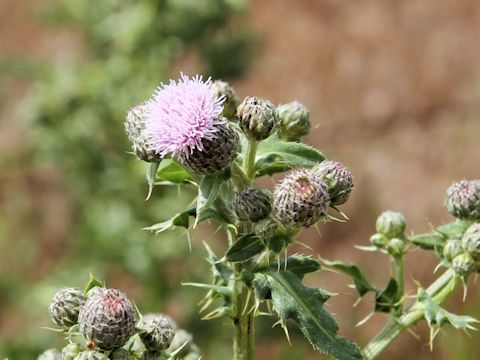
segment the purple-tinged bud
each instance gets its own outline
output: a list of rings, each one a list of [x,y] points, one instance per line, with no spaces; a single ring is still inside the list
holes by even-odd
[[[61,353],[58,350],[54,349],[48,349],[38,356],[37,360],[63,360]]]
[[[385,235],[378,233],[376,233],[370,237],[370,241],[372,244],[373,245],[379,248],[384,248],[388,245],[389,241],[389,240]]]
[[[256,225],[255,228],[255,232],[256,236],[262,240],[266,240],[270,239],[276,235],[278,228],[278,223],[275,219],[269,218],[268,218],[260,220]]]
[[[384,211],[377,219],[376,224],[376,228],[377,232],[382,234],[391,239],[397,237],[399,237],[404,234],[405,229],[406,225],[404,216],[400,212],[388,211]]]
[[[311,127],[309,110],[304,105],[296,101],[294,101],[289,103],[280,105],[277,108],[280,120],[278,133],[280,138],[289,141],[297,141],[309,133]]]
[[[348,199],[353,188],[353,176],[351,171],[339,161],[333,160],[327,160],[318,164],[311,170],[321,177],[327,185],[331,203],[333,205],[340,205],[345,203]]]
[[[270,191],[258,188],[248,188],[236,194],[233,203],[233,207],[238,219],[245,221],[256,222],[269,216],[272,210],[272,195]]]
[[[476,271],[476,265],[474,260],[470,254],[466,253],[463,253],[458,255],[452,260],[452,268],[456,274],[461,276],[465,276]]]
[[[148,108],[147,103],[142,103],[131,108],[127,113],[124,124],[127,135],[132,144],[132,150],[139,159],[148,162],[157,162],[161,161],[161,156],[155,152],[155,151],[149,143],[144,133],[145,127],[145,115]]]
[[[250,138],[259,141],[268,138],[277,128],[279,124],[278,112],[275,107],[270,101],[255,97],[246,97],[242,103],[237,107],[237,116],[240,126],[246,135]]]
[[[167,349],[170,345],[175,335],[172,325],[167,318],[160,316],[156,316],[148,319],[147,320],[143,319],[137,324],[137,331],[140,338],[148,351],[161,351]]]
[[[312,225],[322,218],[326,216],[327,208],[330,202],[327,187],[321,178],[308,169],[297,169],[287,174],[284,179],[279,182],[274,191],[274,216],[280,222],[288,226],[299,227],[307,227]]]
[[[464,252],[464,250],[459,240],[452,239],[447,241],[444,247],[443,251],[443,255],[445,259],[449,262],[450,262],[456,257],[462,253]]]
[[[462,246],[465,250],[467,252],[476,260],[480,260],[480,223],[474,223],[469,226],[465,232],[462,237]]]
[[[223,110],[221,115],[231,121],[236,121],[236,113],[239,101],[235,92],[232,86],[231,86],[226,82],[221,80],[217,80],[213,83],[215,95],[218,98],[222,97],[225,99],[223,103]]]
[[[80,353],[76,356],[74,360],[109,360],[109,358],[107,354],[99,351],[93,350],[88,350]]]
[[[444,206],[449,213],[455,217],[464,220],[475,220],[480,219],[480,180],[474,180],[470,181],[464,180],[456,182],[448,188],[444,202]]]
[[[56,325],[68,328],[76,324],[78,320],[79,312],[86,299],[82,290],[78,288],[65,288],[60,290],[55,294],[49,307],[50,314],[53,321]]]
[[[115,289],[106,289],[106,290],[88,298],[80,312],[78,320],[80,331],[87,340],[91,342],[97,347],[104,350],[108,350],[123,346],[135,332],[135,311],[133,305],[123,293]]]
[[[225,118],[223,121],[219,122],[216,127],[217,130],[212,138],[208,139],[206,138],[202,140],[202,146],[198,148],[193,149],[188,153],[181,153],[180,158],[183,165],[195,173],[201,175],[208,175],[213,174],[223,169],[232,163],[239,151],[239,138],[236,132]]]
[[[79,353],[85,350],[85,347],[82,346],[76,343],[70,343],[62,349],[62,356],[64,360],[74,360]]]

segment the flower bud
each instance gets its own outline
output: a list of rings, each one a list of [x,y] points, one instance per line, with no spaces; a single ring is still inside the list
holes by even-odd
[[[294,101],[289,103],[280,105],[277,108],[280,120],[278,133],[280,138],[289,141],[296,141],[301,139],[301,138],[309,133],[311,127],[309,110],[304,105],[296,101]]]
[[[274,191],[274,210],[275,218],[285,225],[296,227],[307,227],[312,225],[325,216],[330,201],[328,193],[327,187],[323,180],[308,169],[297,169],[286,175],[284,179],[279,182]]]
[[[370,241],[372,244],[373,245],[379,248],[383,248],[387,246],[389,241],[389,240],[385,235],[378,233],[376,233],[370,237]]]
[[[445,245],[443,251],[443,255],[445,259],[449,262],[450,262],[456,257],[465,251],[463,249],[460,241],[452,239],[453,240],[448,240]]]
[[[80,353],[76,356],[74,360],[109,360],[109,359],[108,355],[102,352],[94,350],[88,350]]]
[[[353,188],[353,177],[351,171],[340,162],[335,160],[327,160],[318,164],[311,170],[321,177],[327,185],[331,203],[333,205],[341,205],[347,201]]]
[[[456,274],[460,275],[461,276],[465,276],[475,271],[476,267],[475,262],[471,255],[467,253],[463,253],[461,254],[456,256],[452,261],[452,268]]]
[[[384,211],[377,219],[376,224],[376,228],[377,232],[383,234],[389,238],[393,238],[401,236],[404,233],[406,225],[404,216],[400,212],[388,211]]]
[[[58,350],[54,349],[48,349],[38,356],[37,360],[63,360],[62,356]]]
[[[387,249],[389,254],[394,257],[398,257],[402,256],[405,252],[405,241],[399,238],[393,238],[388,242]]]
[[[130,352],[125,349],[121,348],[118,348],[116,349],[110,353],[109,358],[111,360],[131,360],[135,358],[133,357],[132,357]]]
[[[276,235],[278,228],[278,224],[276,220],[269,218],[268,218],[260,220],[256,225],[255,228],[255,232],[256,236],[262,240],[266,240],[270,239]]]
[[[64,360],[74,360],[77,355],[84,350],[86,349],[80,345],[76,343],[70,343],[62,349],[62,356]]]
[[[239,101],[234,90],[232,86],[230,86],[227,82],[220,80],[216,80],[213,84],[215,93],[215,97],[219,97],[224,96],[223,109],[222,116],[226,117],[228,120],[235,121],[236,119],[236,113]]]
[[[270,101],[255,97],[246,97],[242,103],[237,107],[237,117],[241,128],[248,137],[259,141],[267,138],[275,131],[279,123],[278,113],[274,105]]]
[[[49,307],[49,311],[52,319],[55,324],[62,327],[67,328],[77,324],[78,317],[80,309],[86,301],[85,296],[82,290],[78,288],[65,288],[60,290],[55,294]]]
[[[127,135],[132,144],[132,150],[139,159],[148,162],[159,162],[161,158],[149,144],[144,134],[145,125],[145,121],[144,117],[148,107],[147,103],[143,103],[132,107],[128,112],[124,124]]]
[[[154,316],[156,317],[151,317],[147,320],[143,319],[137,324],[137,331],[140,338],[148,351],[161,351],[167,349],[170,345],[174,337],[175,333],[169,321],[165,317],[159,316]]]
[[[237,155],[239,151],[239,138],[236,132],[228,122],[226,120],[221,122],[216,127],[217,131],[212,139],[204,139],[202,142],[202,147],[193,149],[190,153],[183,153],[180,155],[181,163],[193,172],[200,175],[206,175],[213,174],[221,170],[230,165]]]
[[[474,223],[469,226],[463,235],[462,240],[462,247],[476,260],[480,260],[480,223]]]
[[[233,203],[235,213],[240,220],[247,221],[256,222],[269,216],[272,210],[272,196],[270,191],[258,188],[248,188],[236,194]]]
[[[105,290],[88,298],[84,305],[80,311],[78,320],[80,331],[87,340],[93,342],[94,345],[103,350],[108,350],[123,346],[135,332],[135,313],[133,305],[123,293],[115,289],[105,289]]]
[[[471,180],[473,181],[462,180],[451,185],[447,190],[444,202],[445,207],[450,214],[457,218],[465,220],[475,220],[480,219],[480,180]]]

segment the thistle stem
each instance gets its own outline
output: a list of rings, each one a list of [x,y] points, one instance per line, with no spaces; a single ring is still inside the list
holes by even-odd
[[[243,169],[244,168],[245,173],[248,180],[249,181],[251,181],[255,174],[254,175],[255,169],[255,164],[257,145],[257,141],[254,139],[249,139],[248,146],[245,156]]]
[[[372,360],[378,357],[402,332],[410,327],[424,317],[425,312],[421,303],[417,301],[402,315],[397,318],[391,318],[386,325],[377,336],[368,343],[363,350],[365,360]],[[438,304],[442,303],[452,295],[460,283],[459,279],[452,270],[449,269],[443,274],[433,283],[426,290],[427,294]]]
[[[400,298],[403,297],[404,293],[404,269],[403,260],[402,256],[395,256],[393,257],[394,263],[395,275],[395,279],[397,283],[398,289],[398,294]]]

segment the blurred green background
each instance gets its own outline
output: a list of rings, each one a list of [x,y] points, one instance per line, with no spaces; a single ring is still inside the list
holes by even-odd
[[[90,271],[128,294],[144,312],[162,311],[171,314],[179,324],[193,333],[207,360],[230,358],[230,324],[226,321],[202,322],[197,312],[202,292],[179,285],[183,281],[206,281],[209,275],[201,241],[207,240],[220,250],[225,246],[218,234],[212,235],[214,227],[202,226],[192,239],[192,253],[183,232],[165,233],[157,237],[140,230],[180,210],[195,196],[191,191],[179,193],[175,187],[155,188],[153,198],[146,203],[145,165],[128,153],[129,145],[123,130],[123,116],[130,106],[147,98],[160,82],[179,76],[180,71],[226,79],[234,85],[239,96],[258,95],[277,103],[298,100],[310,107],[314,128],[306,140],[353,169],[356,189],[345,209],[351,220],[348,224],[321,224],[321,235],[310,229],[300,237],[322,256],[358,262],[379,285],[389,276],[387,259],[355,250],[353,244],[366,244],[378,212],[388,208],[405,212],[409,231],[426,231],[433,224],[451,221],[441,206],[444,192],[454,179],[480,178],[480,97],[479,70],[480,4],[473,1],[439,2],[410,0],[400,3],[374,0],[358,3],[311,0],[122,0],[1,0],[0,13],[0,358],[33,359],[45,348],[62,346],[61,336],[39,328],[51,325],[46,308],[54,292],[62,286],[83,286]],[[433,353],[428,350],[428,329],[422,323],[416,328],[420,341],[405,333],[383,357],[387,359],[480,359],[479,335],[475,333],[469,338],[447,327],[438,337]],[[341,333],[363,344],[378,330],[385,318],[379,314],[360,329],[353,326],[372,309],[366,299],[353,311],[354,295],[341,276],[321,273],[309,276],[308,282],[343,294],[331,300],[330,310],[339,318]],[[271,329],[272,319],[259,320],[257,359],[321,359],[295,330],[291,331],[293,347],[289,347],[280,328]],[[416,251],[408,256],[407,289],[414,291],[414,279],[426,284],[433,278],[436,257]],[[448,302],[448,308],[480,318],[480,296],[473,285],[464,304],[459,296]]]

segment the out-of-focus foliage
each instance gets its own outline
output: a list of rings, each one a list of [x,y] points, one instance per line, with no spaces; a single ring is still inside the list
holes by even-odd
[[[246,70],[252,41],[249,32],[242,30],[241,17],[246,5],[244,0],[61,0],[44,14],[45,20],[60,31],[67,29],[78,33],[82,40],[77,56],[62,58],[54,63],[21,65],[32,70],[35,80],[32,93],[23,104],[23,113],[28,115],[31,146],[24,160],[42,168],[51,169],[61,180],[60,188],[67,194],[73,212],[54,211],[50,223],[67,222],[68,237],[54,249],[42,249],[45,245],[32,231],[15,228],[0,221],[0,234],[6,239],[19,234],[26,239],[12,245],[0,242],[0,249],[5,255],[8,247],[15,247],[24,256],[17,264],[18,272],[0,274],[0,306],[18,315],[11,321],[21,330],[22,338],[14,338],[15,331],[7,331],[0,341],[0,357],[8,356],[12,359],[32,359],[42,350],[54,345],[55,335],[37,327],[49,325],[45,309],[57,286],[80,283],[86,279],[89,269],[104,277],[124,281],[143,295],[142,306],[150,311],[160,311],[167,298],[180,297],[191,314],[196,313],[195,298],[183,295],[192,290],[178,289],[182,276],[177,262],[181,260],[186,269],[196,262],[194,255],[187,261],[183,256],[188,250],[187,241],[179,238],[180,233],[152,241],[150,233],[142,232],[141,228],[180,210],[191,197],[178,195],[174,187],[155,188],[164,201],[144,202],[148,187],[137,175],[147,166],[126,152],[131,148],[122,126],[125,113],[131,105],[147,99],[161,80],[166,81],[173,61],[188,51],[197,52],[206,75],[227,78],[240,75]],[[26,261],[51,251],[56,257],[55,268],[45,274],[42,282],[19,285],[36,272],[35,261]],[[1,211],[7,213],[17,210],[2,207]],[[21,198],[14,202],[22,210]],[[20,323],[29,317],[29,324]],[[172,278],[172,267],[177,273]],[[0,311],[1,318],[8,317]]]

